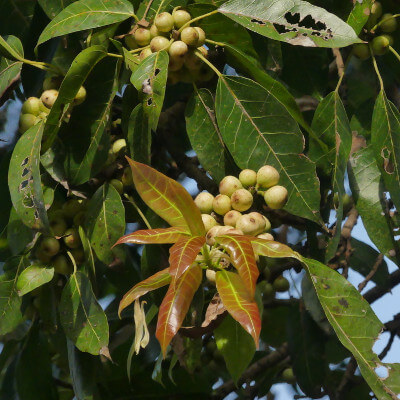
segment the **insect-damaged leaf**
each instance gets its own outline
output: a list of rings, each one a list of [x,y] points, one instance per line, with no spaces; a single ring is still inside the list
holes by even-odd
[[[322,306],[329,321],[342,344],[352,353],[356,360],[363,376],[379,400],[390,400],[397,399],[400,392],[400,364],[383,363],[373,351],[374,344],[383,328],[383,325],[376,316],[368,303],[355,288],[341,275],[337,272],[315,260],[303,258],[302,260],[309,274]],[[379,377],[383,370],[385,378]]]
[[[284,0],[276,2],[272,2],[268,0],[253,0],[247,1],[245,5],[242,0],[230,0],[222,5],[219,9],[220,12],[249,29],[260,34],[275,40],[279,40],[294,45],[299,45],[309,47],[344,47],[361,41],[357,36],[353,28],[336,16],[321,8],[301,0]]]
[[[256,283],[259,275],[259,271],[257,266],[253,248],[249,238],[245,236],[236,236],[223,236],[215,238],[216,242],[220,244],[229,254],[233,265],[238,271],[239,275],[251,296],[255,294]]]
[[[205,234],[204,225],[202,221],[200,212],[189,194],[184,187],[174,180],[169,178],[163,174],[148,166],[134,161],[128,158],[128,161],[131,167],[133,179],[136,189],[143,200],[151,209],[172,226],[183,228],[194,235],[201,236]]]
[[[9,188],[12,202],[15,209],[21,220],[29,227],[35,229],[49,231],[49,224],[47,214],[44,202],[40,174],[40,156],[41,142],[43,131],[43,122],[33,126],[27,131],[23,135],[18,141],[14,149],[10,163],[8,178]]]
[[[274,97],[260,85],[249,79],[241,77],[221,76],[218,83],[216,98],[216,108],[217,120],[224,140],[237,165],[242,169],[247,168],[257,170],[262,166],[267,164],[275,167],[279,172],[281,177],[280,184],[286,187],[288,191],[288,201],[285,208],[288,212],[304,217],[316,222],[322,223],[319,213],[320,196],[319,191],[319,182],[316,175],[314,163],[302,154],[304,143],[304,139],[298,125],[286,109],[284,105]]]
[[[118,313],[120,316],[122,311],[140,297],[144,295],[150,291],[160,288],[167,285],[171,282],[172,277],[169,272],[169,268],[167,268],[158,272],[148,278],[137,284],[125,294],[119,305]]]
[[[362,30],[362,29],[368,20],[370,15],[370,11],[371,7],[375,0],[359,0],[354,2],[354,6],[352,10],[347,19],[347,23],[352,27],[358,36]]]
[[[371,141],[377,163],[381,171],[384,182],[386,187],[389,191],[392,200],[398,210],[400,209],[400,117],[400,113],[394,104],[387,99],[385,92],[382,89],[376,100],[372,118],[371,137]]]
[[[170,273],[174,278],[176,280],[190,267],[195,260],[201,248],[205,243],[205,236],[199,236],[197,237],[193,237],[187,238],[183,237],[170,248],[169,264],[170,266]]]
[[[124,21],[132,16],[133,12],[133,5],[127,0],[109,0],[105,1],[91,0],[80,0],[71,4],[63,10],[49,23],[40,36],[38,40],[37,46],[46,41],[54,37],[65,35],[70,33],[103,26]]]
[[[235,273],[223,270],[216,273],[216,286],[222,301],[225,307],[235,320],[239,322],[244,329],[251,335],[258,349],[258,344],[261,325],[260,313],[257,305],[254,299],[250,294],[239,275]]]
[[[60,320],[66,335],[73,342],[79,350],[95,355],[99,355],[108,346],[109,334],[109,329],[106,315],[97,301],[92,289],[89,279],[81,272],[76,272],[70,276],[69,280],[62,293],[59,309],[60,313]]]
[[[202,268],[196,264],[192,264],[180,277],[180,278],[171,282],[167,292],[160,306],[156,331],[156,336],[161,346],[161,348],[164,358],[166,355],[167,347],[181,326],[184,319],[188,311],[194,295],[200,285],[202,278]]]
[[[164,100],[168,70],[169,57],[167,51],[160,51],[152,54],[142,61],[141,63],[131,76],[131,82],[142,95],[142,99],[143,109],[148,118],[150,128],[156,131],[159,118]]]
[[[149,244],[168,244],[175,243],[179,240],[185,235],[188,237],[187,233],[184,229],[177,227],[171,227],[169,228],[164,228],[144,230],[140,230],[122,237],[117,241],[116,245],[124,243]]]

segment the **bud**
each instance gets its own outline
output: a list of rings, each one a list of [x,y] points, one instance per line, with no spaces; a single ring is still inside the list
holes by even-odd
[[[239,189],[232,194],[231,200],[232,208],[236,210],[241,212],[246,211],[252,206],[253,202],[253,197],[251,193],[247,190],[245,189]]]
[[[273,186],[264,193],[264,199],[267,205],[272,209],[280,209],[284,207],[288,199],[288,192],[286,188],[282,186]]]
[[[221,194],[225,195],[230,197],[236,190],[241,189],[243,188],[242,184],[239,179],[233,176],[225,176],[221,181],[219,185],[219,190]]]
[[[194,201],[197,207],[200,209],[201,213],[206,214],[210,214],[213,210],[213,206],[214,196],[211,194],[207,192],[200,192],[196,197]]]
[[[249,169],[245,169],[241,171],[239,175],[239,179],[242,184],[244,187],[248,187],[255,186],[257,182],[257,173],[253,170]]]
[[[56,273],[67,275],[72,273],[73,269],[71,264],[66,256],[62,254],[60,254],[53,260],[52,261],[51,265],[52,265]]]
[[[211,215],[207,214],[203,214],[201,215],[205,230],[207,232],[213,227],[217,225],[218,225],[217,222]]]
[[[224,225],[226,226],[230,226],[235,227],[238,219],[243,215],[239,212],[240,211],[232,210],[225,214],[224,219]]]
[[[213,201],[213,208],[216,213],[220,215],[224,215],[225,214],[231,210],[231,199],[227,196],[223,194],[219,194],[221,195],[216,196]]]
[[[275,185],[279,182],[280,176],[278,171],[273,167],[269,165],[265,165],[258,170],[257,175],[257,184],[259,187],[267,189]]]

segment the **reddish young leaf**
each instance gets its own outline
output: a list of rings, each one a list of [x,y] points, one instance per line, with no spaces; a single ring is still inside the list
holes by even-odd
[[[200,211],[189,194],[183,186],[147,165],[136,162],[126,157],[132,169],[132,174],[136,189],[143,200],[151,209],[172,226],[183,228],[194,235],[199,236],[205,235],[205,230]]]
[[[284,258],[288,257],[300,259],[300,255],[289,247],[281,243],[258,238],[252,238],[251,241],[254,251],[254,253],[263,256],[274,258]]]
[[[235,273],[222,270],[216,273],[216,286],[222,301],[225,307],[235,320],[239,322],[246,331],[253,337],[256,346],[258,349],[259,336],[261,328],[260,312],[256,303],[252,297],[249,294],[247,289],[239,275]]]
[[[197,236],[195,237],[183,237],[170,248],[170,255],[169,259],[170,269],[170,273],[173,277],[175,281],[186,271],[195,260],[201,248],[205,243],[205,236]]]
[[[249,236],[237,235],[230,236],[221,236],[215,238],[216,242],[220,244],[224,247],[231,257],[233,266],[237,269],[242,280],[252,297],[254,297],[257,279],[259,275],[259,271],[257,266],[253,248],[249,239]]]
[[[165,357],[167,348],[172,339],[180,328],[187,313],[193,297],[201,282],[202,278],[202,271],[201,267],[193,263],[179,279],[172,281],[159,309],[158,321],[156,331],[156,336],[161,346],[163,356]]]
[[[188,234],[184,229],[177,227],[164,228],[157,229],[143,230],[139,230],[130,234],[123,236],[118,240],[114,246],[124,243],[149,244],[166,244],[175,243],[179,241],[183,236]]]
[[[172,278],[169,272],[169,268],[167,268],[158,272],[146,279],[142,281],[137,284],[125,294],[121,301],[119,305],[118,313],[120,317],[122,311],[137,299],[150,291],[160,288],[167,285],[171,282]]]

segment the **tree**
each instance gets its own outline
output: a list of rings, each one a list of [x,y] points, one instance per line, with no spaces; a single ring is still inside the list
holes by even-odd
[[[388,265],[400,265],[398,238],[400,197],[399,64],[397,18],[394,2],[374,0],[326,2],[250,0],[67,0],[5,0],[0,7],[0,91],[3,120],[9,134],[2,137],[0,243],[2,270],[0,277],[0,399],[33,399],[224,398],[234,392],[241,398],[273,398],[274,384],[288,382],[293,398],[366,399],[398,399],[400,392],[400,364],[384,362],[400,329],[398,316],[383,325],[370,305],[400,284],[400,271],[389,272]],[[372,348],[383,330],[391,336],[380,355]],[[349,271],[356,271],[364,277],[357,288],[349,281]],[[11,132],[17,105],[22,103],[17,133]],[[366,227],[363,241],[352,236],[355,225]],[[386,303],[397,314],[398,305]]]

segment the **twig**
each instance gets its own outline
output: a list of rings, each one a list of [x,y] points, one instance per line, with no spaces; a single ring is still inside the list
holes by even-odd
[[[388,342],[385,347],[379,355],[380,356],[378,356],[380,360],[384,360],[382,359],[386,357],[386,356],[390,350],[395,338],[396,334],[395,332],[391,332],[390,334],[390,338],[389,338]]]
[[[336,392],[336,400],[340,400],[344,391],[345,391],[347,386],[351,381],[354,376],[357,367],[357,363],[354,357],[352,357],[349,362],[347,366],[346,370],[344,374]]]
[[[358,285],[358,290],[361,292],[372,278],[374,276],[382,262],[384,257],[382,253],[380,253],[377,257],[375,262],[371,270],[367,275],[363,281]]]
[[[384,286],[376,286],[368,291],[362,296],[370,303],[372,303],[382,297],[386,294],[393,288],[400,283],[400,270],[396,270],[396,271],[390,274],[389,277],[389,284]]]

